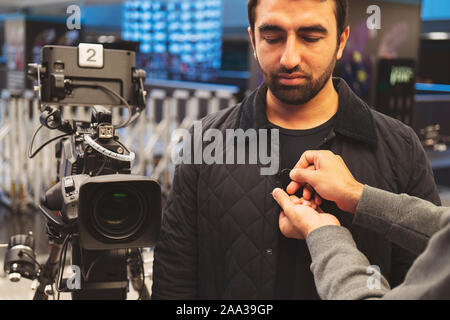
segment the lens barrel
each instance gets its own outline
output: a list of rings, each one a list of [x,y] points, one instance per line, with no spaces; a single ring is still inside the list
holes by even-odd
[[[159,235],[161,220],[161,189],[158,182],[148,177],[136,175],[118,174],[102,175],[85,179],[79,188],[78,215],[78,225],[80,237],[80,243],[83,248],[89,250],[102,250],[126,248],[138,248],[154,246]]]
[[[139,193],[130,186],[124,184],[108,188],[100,193],[94,204],[91,214],[92,222],[92,226],[94,230],[106,238],[113,240],[124,240],[133,236],[140,230],[145,221],[146,215],[145,204]]]

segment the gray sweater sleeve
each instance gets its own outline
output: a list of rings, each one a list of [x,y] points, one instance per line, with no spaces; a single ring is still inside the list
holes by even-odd
[[[353,223],[382,234],[390,241],[416,254],[423,252],[428,242],[429,238],[439,230],[440,220],[443,212],[450,209],[443,207],[439,207],[425,200],[403,194],[398,195],[382,190],[370,187],[366,185],[356,210]]]
[[[388,283],[376,266],[371,266],[368,260],[357,248],[349,231],[343,227],[333,226],[328,226],[317,229],[309,234],[306,240],[312,257],[311,271],[313,272],[318,292],[322,299],[415,299],[426,298],[435,299],[450,298],[450,255],[447,248],[450,241],[450,213],[445,211],[449,208],[440,208],[424,200],[404,195],[396,195],[366,186],[358,206],[354,222],[382,233],[392,241],[415,252],[422,252],[430,236],[434,235],[425,251],[414,263],[406,277],[405,282],[391,291]]]
[[[317,229],[311,232],[306,239],[312,260],[311,269],[313,273],[317,290],[321,299],[330,300],[350,300],[375,299],[383,297],[390,289],[388,282],[376,269],[370,267],[370,264],[366,257],[358,250],[350,232],[346,228],[339,226],[326,226]]]

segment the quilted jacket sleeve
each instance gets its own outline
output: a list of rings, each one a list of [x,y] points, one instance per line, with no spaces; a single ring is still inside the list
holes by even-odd
[[[409,157],[410,161],[409,176],[409,180],[406,189],[402,191],[403,193],[426,200],[438,206],[441,205],[439,194],[435,182],[434,177],[429,160],[421,144],[419,139],[415,133],[410,127],[406,127],[406,136],[405,138],[410,147]],[[395,287],[404,281],[405,276],[410,267],[417,256],[396,245],[393,245],[392,258],[392,267],[390,281],[391,286]]]
[[[155,249],[154,263],[153,268],[153,276],[152,299],[195,299],[197,296],[197,256],[198,252],[197,241],[197,184],[198,174],[194,165],[180,164],[176,169],[172,186],[166,206],[163,213],[160,237]]]

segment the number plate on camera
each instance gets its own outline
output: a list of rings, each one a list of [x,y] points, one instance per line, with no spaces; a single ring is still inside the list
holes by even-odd
[[[103,68],[103,45],[99,44],[80,43],[78,47],[78,63],[80,67],[97,68]]]

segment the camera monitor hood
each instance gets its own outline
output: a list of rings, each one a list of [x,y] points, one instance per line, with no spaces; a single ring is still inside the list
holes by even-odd
[[[40,92],[41,105],[49,105],[60,106],[64,105],[75,106],[83,106],[102,105],[106,107],[125,107],[127,102],[130,106],[141,106],[144,99],[141,94],[146,71],[135,69],[135,55],[134,51],[122,50],[104,49],[102,45],[96,44],[81,44],[77,47],[72,47],[49,45],[42,47],[42,65],[31,65],[28,71],[29,77],[38,79]]]

